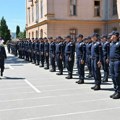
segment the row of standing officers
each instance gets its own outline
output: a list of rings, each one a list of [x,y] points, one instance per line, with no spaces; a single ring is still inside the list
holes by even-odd
[[[55,72],[56,70],[56,64],[57,66],[59,71],[56,75],[63,75],[63,70],[66,66],[68,73],[68,77],[67,75],[66,79],[72,79],[74,63],[75,59],[76,61],[78,71],[77,73],[79,77],[79,80],[75,82],[78,84],[84,84],[85,74],[85,65],[87,65],[89,71],[89,75],[87,77],[91,78],[92,77],[93,77],[95,81],[95,85],[90,89],[96,90],[100,90],[101,88],[101,81],[106,82],[108,82],[109,72],[110,70],[112,80],[113,82],[115,92],[110,97],[114,99],[119,99],[120,97],[120,49],[119,32],[115,31],[114,31],[109,34],[110,35],[105,35],[105,34],[100,37],[97,33],[93,33],[90,37],[84,38],[82,34],[77,35],[77,41],[73,43],[71,36],[66,36],[65,39],[59,36],[55,39],[51,37],[47,39],[47,38],[34,39],[30,40],[22,40],[18,42],[15,46],[15,56],[18,53],[19,58],[25,59],[35,64],[45,68],[45,69],[49,69],[50,64],[51,66],[51,72]],[[101,79],[101,71],[100,73],[101,68],[103,68],[104,74],[102,81]],[[13,47],[10,44],[8,48],[8,49],[10,53],[10,46]]]

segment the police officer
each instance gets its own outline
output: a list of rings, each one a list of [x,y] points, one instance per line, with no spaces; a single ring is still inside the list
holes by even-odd
[[[40,54],[40,63],[41,63],[40,67],[44,67],[44,54],[45,56],[44,51],[44,39],[42,38],[40,38],[40,44],[39,48]]]
[[[98,90],[102,89],[100,88],[101,82],[101,75],[100,71],[102,58],[102,53],[101,55],[102,51],[102,47],[100,42],[99,41],[99,35],[97,33],[93,33],[93,35],[91,37],[93,44],[92,42],[91,53],[92,63],[91,61],[92,71],[94,73],[92,73],[95,80],[95,86],[91,87],[91,89]]]
[[[59,72],[58,71],[57,75],[63,75],[63,67],[64,53],[64,47],[63,38],[60,36],[57,37],[56,50],[56,57],[57,65]]]
[[[28,59],[31,63],[32,61],[32,42],[29,38],[28,47]]]
[[[86,39],[86,43],[87,41],[86,46],[86,62],[88,69],[89,73],[88,76],[85,77],[91,78],[93,75],[92,75],[91,62],[91,53],[92,41],[90,36],[89,35]]]
[[[4,62],[7,57],[5,49],[2,42],[2,39],[0,37],[0,64],[1,74],[1,78],[3,76],[4,68]]]
[[[108,82],[109,70],[109,54],[110,48],[110,44],[107,39],[107,34],[106,36],[105,34],[101,36],[102,48],[102,63],[104,72],[104,76],[102,81],[104,82]]]
[[[55,72],[56,70],[55,60],[56,50],[56,45],[55,41],[51,36],[49,39],[50,43],[49,48],[50,57],[50,61],[52,68],[50,71],[51,72]]]
[[[72,39],[70,35],[69,34],[66,38],[66,44],[65,51],[65,55],[66,67],[68,71],[68,77],[67,75],[66,79],[72,79],[73,68],[74,64],[74,57],[75,47],[73,43],[72,44]]]
[[[35,49],[36,53],[35,51],[36,59],[36,65],[39,65],[40,61],[40,53],[39,48],[40,42],[39,44],[39,40],[38,38],[35,45]]]
[[[45,68],[46,70],[49,69],[49,43],[47,38],[44,38],[45,43],[44,46],[44,52],[45,56],[46,66]]]
[[[120,97],[120,45],[119,36],[119,32],[116,31],[115,33],[114,31],[111,38],[112,42],[110,46],[110,66],[111,76],[113,81],[115,92],[115,93],[110,96],[111,98],[115,99],[119,99]]]
[[[36,42],[34,38],[33,37],[32,48],[32,63],[35,64],[36,64],[36,55],[35,46]]]
[[[85,62],[86,50],[86,46],[84,42],[83,41],[83,35],[81,34],[80,33],[77,37],[76,51],[77,65],[78,73],[79,77],[79,81],[78,81],[75,83],[82,84],[84,83],[84,70]]]

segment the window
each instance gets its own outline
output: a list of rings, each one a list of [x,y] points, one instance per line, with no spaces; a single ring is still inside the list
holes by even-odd
[[[30,31],[29,34],[29,39],[31,36],[30,35]]]
[[[34,38],[34,32],[32,32],[32,38]]]
[[[42,30],[41,28],[40,33],[41,38],[43,38],[43,28]]]
[[[113,27],[112,29],[113,31],[117,31],[117,27]]]
[[[95,17],[100,16],[100,1],[94,1],[94,15]]]
[[[70,34],[73,39],[75,39],[77,34],[77,30],[75,29],[70,29]]]
[[[32,6],[32,22],[34,22],[34,6]]]
[[[113,0],[113,15],[117,15],[117,0]]]
[[[36,21],[34,22],[38,23],[39,17],[39,4],[37,0],[36,5]]]
[[[76,16],[77,14],[77,0],[70,0],[70,15],[72,16]]]
[[[30,23],[30,8],[28,8],[28,23]]]
[[[40,4],[41,16],[39,17],[43,18],[43,0],[41,0]]]
[[[94,33],[98,33],[100,36],[101,32],[101,29],[97,28],[95,30],[94,28]]]
[[[36,38],[38,38],[38,31],[36,29]]]

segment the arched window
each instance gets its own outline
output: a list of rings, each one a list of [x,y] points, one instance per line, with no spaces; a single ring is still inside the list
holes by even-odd
[[[41,28],[40,33],[41,38],[43,38],[43,28],[42,30]]]
[[[30,35],[30,31],[29,34],[29,39],[31,36]]]
[[[32,38],[34,38],[34,32],[32,32]]]

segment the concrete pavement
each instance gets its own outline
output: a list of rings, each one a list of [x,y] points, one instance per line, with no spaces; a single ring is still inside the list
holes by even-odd
[[[56,73],[52,73],[48,70],[44,70],[44,69],[39,67],[13,56],[9,54],[8,53],[8,58],[6,61],[6,68],[4,74],[4,78],[0,80],[0,120],[104,120],[108,119],[111,120],[116,119],[114,120],[119,120],[120,106],[120,100],[114,100],[109,98],[109,97],[113,92],[113,86],[111,80],[107,83],[102,84],[102,90],[98,91],[94,91],[90,89],[94,82],[93,80],[86,79],[85,84],[81,85],[76,84],[75,81],[79,78],[77,77],[79,76],[75,75],[76,71],[76,68],[74,71],[74,75],[74,79],[70,80],[66,80],[65,77],[68,73],[65,71],[63,76],[57,76]]]

